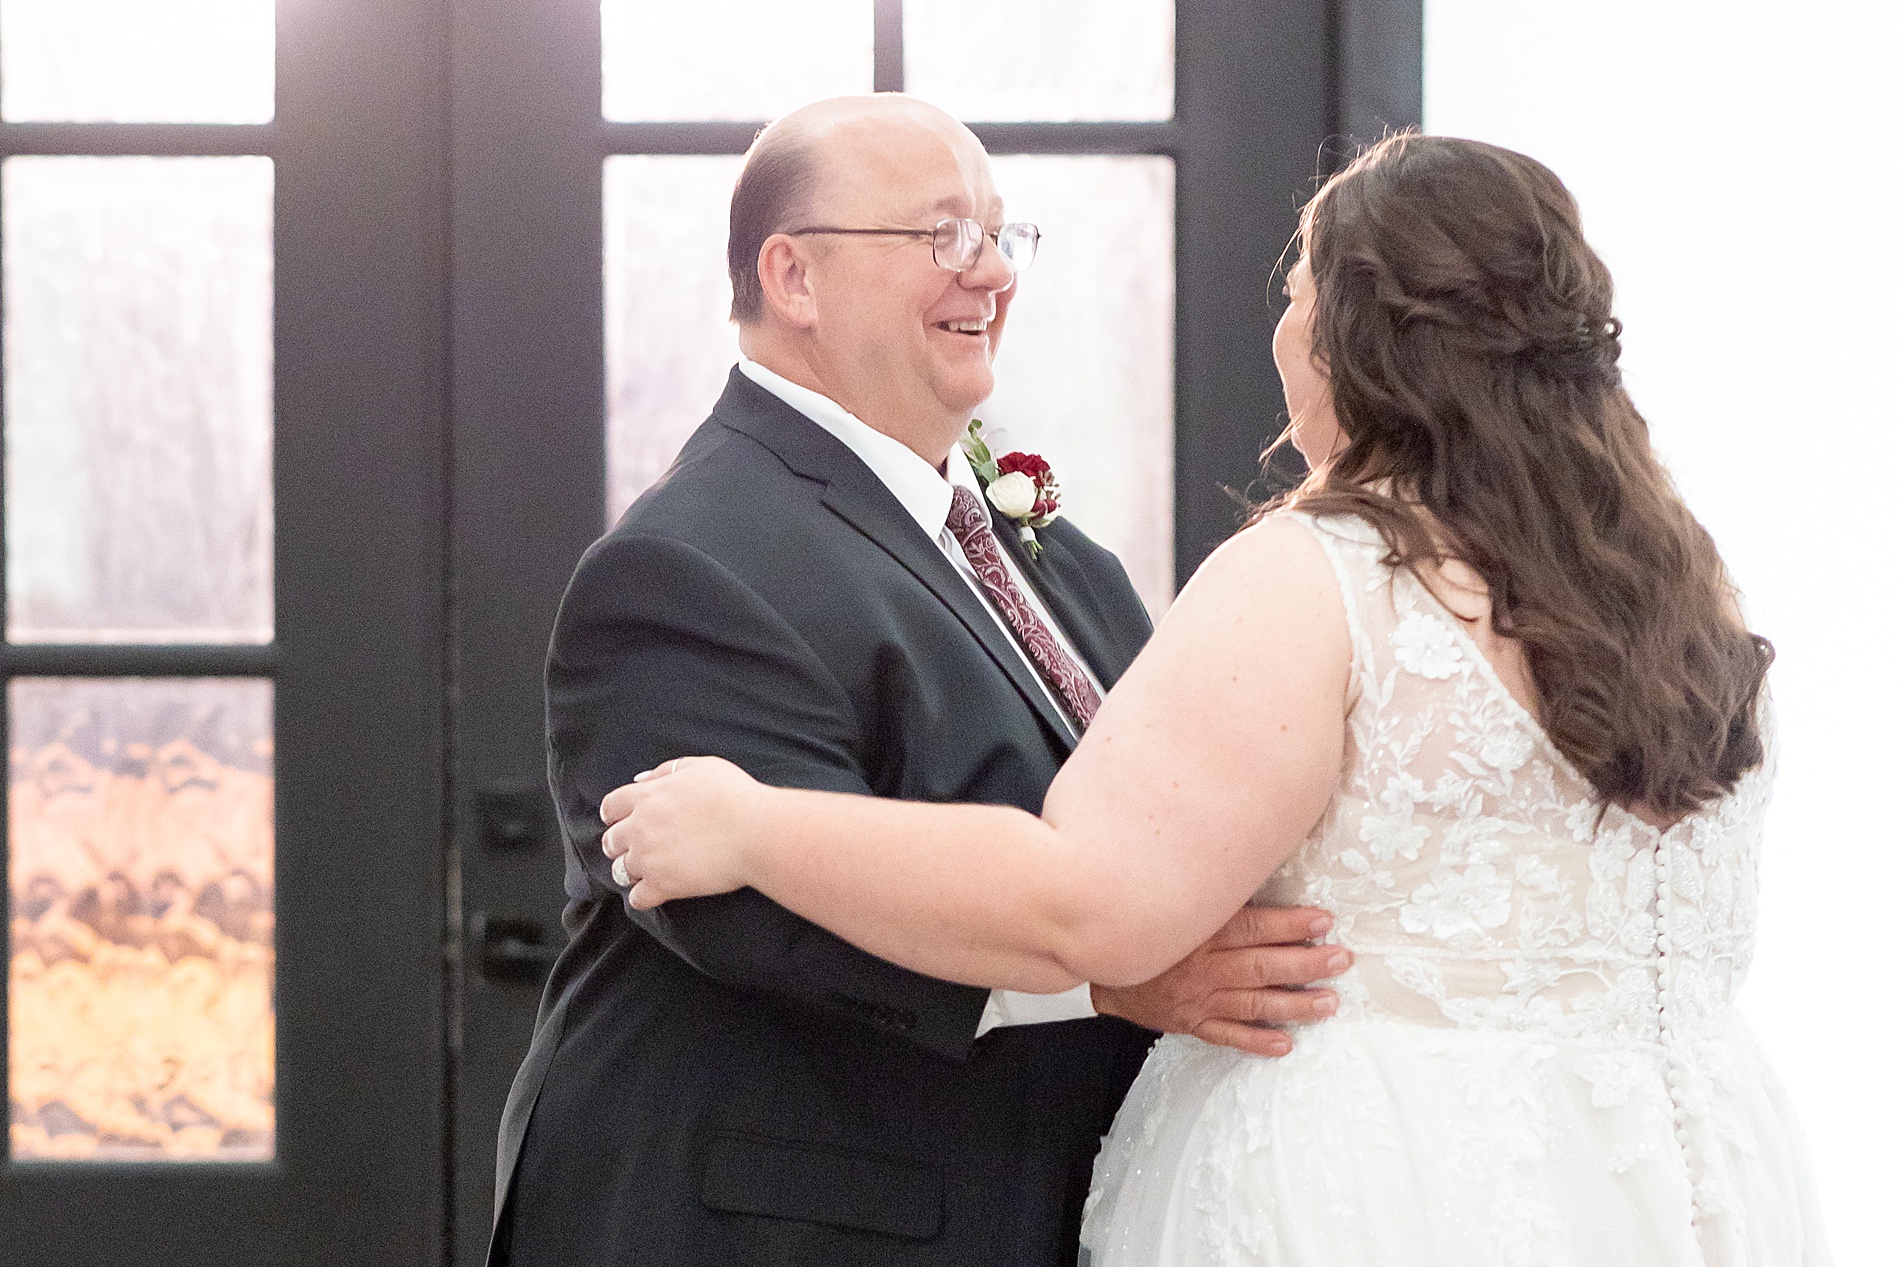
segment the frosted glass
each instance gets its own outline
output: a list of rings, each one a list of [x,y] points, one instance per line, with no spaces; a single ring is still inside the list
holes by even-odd
[[[906,90],[966,120],[1011,121],[1166,120],[1174,111],[1174,4],[1169,0],[908,0],[904,6],[904,69]]]
[[[1752,622],[1778,649],[1770,680],[1780,727],[1779,773],[1763,851],[1760,945],[1740,999],[1803,1123],[1836,1262],[1848,1267],[1894,1262],[1893,1190],[1900,1181],[1900,1083],[1892,1073],[1900,1020],[1893,1007],[1893,899],[1900,890],[1900,830],[1881,790],[1892,784],[1900,681],[1888,668],[1900,597],[1892,581],[1893,513],[1882,474],[1900,467],[1900,410],[1891,382],[1900,338],[1900,253],[1892,245],[1900,176],[1891,135],[1873,121],[1890,116],[1900,44],[1900,5],[1854,0],[1820,0],[1802,5],[1631,0],[1429,0],[1425,7],[1425,122],[1430,129],[1518,148],[1549,164],[1578,197],[1586,232],[1614,275],[1629,388],[1690,507],[1709,529],[1745,594]]]
[[[616,156],[606,160],[604,172],[604,235],[607,408],[607,519],[610,523],[669,466],[683,442],[710,412],[738,355],[735,329],[727,321],[731,300],[725,255],[730,194],[744,160],[739,156]]]
[[[8,684],[11,736],[8,822],[10,935],[8,1079],[11,1155],[17,1161],[261,1161],[274,1154],[274,857],[271,683],[246,679],[17,679]]]
[[[768,120],[818,98],[873,90],[873,0],[697,0],[679,5],[643,0],[601,0],[603,113],[609,120]]]
[[[13,641],[269,642],[272,636],[272,165],[265,158],[13,157],[4,162],[3,196],[7,631]]]
[[[1022,276],[996,359],[997,390],[978,412],[1003,441],[992,448],[1037,451],[1048,459],[1062,485],[1065,514],[1119,556],[1152,612],[1163,611],[1174,593],[1173,527],[1175,243],[1173,162],[1165,157],[1007,156],[994,159],[995,176],[1010,218],[1037,223],[1044,233],[1034,267]]]
[[[263,123],[274,116],[275,0],[5,0],[0,5],[0,118],[16,121]]]

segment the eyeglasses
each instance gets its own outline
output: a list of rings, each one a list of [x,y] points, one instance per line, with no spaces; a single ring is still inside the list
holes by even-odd
[[[888,229],[815,226],[786,231],[793,236],[825,234],[910,237],[931,240],[934,261],[942,268],[959,273],[974,267],[980,258],[985,238],[993,241],[1012,275],[1026,271],[1034,261],[1040,237],[1038,226],[1024,222],[1007,223],[989,232],[974,218],[954,218],[941,221],[932,229]]]

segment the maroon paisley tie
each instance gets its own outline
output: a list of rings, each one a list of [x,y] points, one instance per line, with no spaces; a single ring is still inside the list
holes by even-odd
[[[979,579],[1045,679],[1083,729],[1087,727],[1100,705],[1100,696],[1078,664],[1062,648],[1013,579],[1004,561],[1002,548],[976,495],[963,486],[955,486],[948,524]]]

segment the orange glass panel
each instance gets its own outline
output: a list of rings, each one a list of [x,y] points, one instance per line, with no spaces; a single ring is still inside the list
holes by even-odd
[[[9,1148],[14,1161],[262,1161],[274,1155],[274,854],[271,683],[252,679],[17,679],[9,684]]]

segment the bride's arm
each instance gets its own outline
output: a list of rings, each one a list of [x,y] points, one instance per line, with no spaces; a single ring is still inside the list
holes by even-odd
[[[1048,793],[1041,819],[1010,807],[927,804],[764,787],[722,762],[691,759],[612,793],[602,811],[614,824],[603,845],[639,881],[631,895],[636,906],[749,886],[880,957],[942,979],[1049,993],[1086,981],[1121,986],[1150,980],[1202,943],[1228,919],[1307,835],[1325,808],[1339,777],[1351,654],[1341,594],[1321,547],[1303,523],[1275,517],[1237,535],[1204,563],[1102,708]]]

